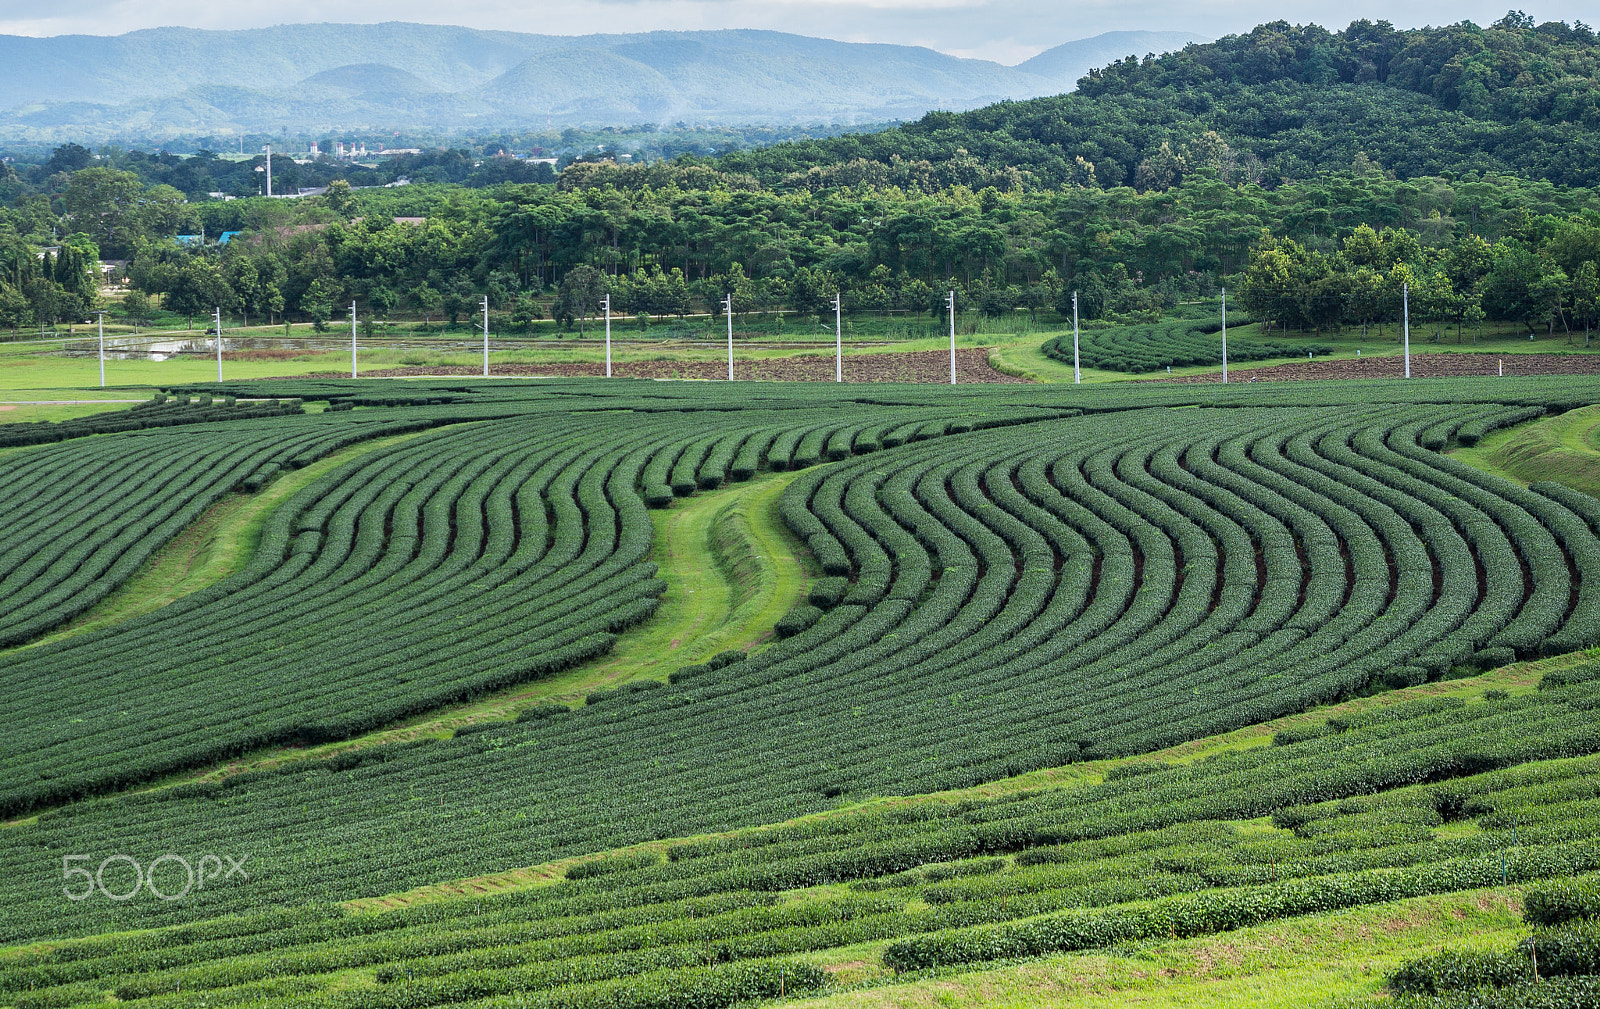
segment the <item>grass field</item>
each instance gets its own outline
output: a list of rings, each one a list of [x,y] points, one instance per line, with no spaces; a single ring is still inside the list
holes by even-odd
[[[1476,447],[1457,449],[1455,454],[1464,461],[1524,484],[1542,480],[1556,481],[1592,495],[1600,496],[1600,407],[1590,406],[1517,428],[1494,432]]]
[[[1225,937],[1159,942],[1111,954],[1074,954],[984,971],[946,972],[924,979],[901,981],[854,966],[873,955],[871,947],[840,951],[835,956],[858,958],[816,960],[852,990],[794,1003],[806,1009],[938,1009],[981,1006],[993,1009],[1111,1009],[1128,1005],[1166,1009],[1221,1009],[1246,1005],[1284,1009],[1382,1004],[1383,980],[1403,961],[1447,947],[1488,948],[1515,942],[1523,933],[1519,888],[1502,888],[1392,902],[1328,915],[1300,918],[1232,933]]]
[[[1048,337],[1070,332],[1070,325],[1048,316],[1033,324],[1024,318],[993,320],[962,316],[957,348],[991,348],[991,363],[1004,372],[1043,382],[1072,382],[1072,367],[1045,355],[1039,348]],[[360,337],[359,370],[364,372],[403,367],[481,367],[481,337],[468,326],[449,331],[436,326],[424,331],[408,329],[378,337]],[[657,327],[641,334],[633,324],[613,326],[613,361],[725,361],[724,329],[703,319],[686,325]],[[93,356],[62,357],[59,344],[0,344],[0,395],[5,390],[89,388],[98,384],[98,364]],[[1489,322],[1478,335],[1468,333],[1458,342],[1453,333],[1434,338],[1432,327],[1413,327],[1412,353],[1600,353],[1600,343],[1585,349],[1582,333],[1537,334],[1531,341],[1522,326]],[[604,361],[604,343],[597,332],[561,334],[551,329],[494,336],[490,363],[521,365]],[[225,354],[223,375],[231,380],[336,372],[347,375],[351,356],[337,329],[317,335],[307,323],[290,327],[294,339],[318,338],[336,346],[277,359],[239,359]],[[751,320],[736,327],[735,353],[742,358],[782,358],[799,353],[830,355],[833,329],[791,319],[783,325]],[[845,338],[847,355],[946,350],[949,340],[933,324],[854,319]],[[1332,346],[1332,359],[1398,354],[1403,351],[1392,323],[1363,337],[1359,329],[1330,333],[1262,333],[1259,324],[1230,327],[1232,337]],[[216,376],[215,358],[199,353],[177,355],[165,360],[108,360],[106,370],[109,385],[164,385],[212,381]],[[284,326],[228,330],[239,338],[278,339],[284,337]],[[1119,381],[1142,376],[1083,368],[1084,383]],[[1290,360],[1279,358],[1233,364],[1229,370],[1242,373]],[[1177,377],[1211,373],[1216,367],[1197,366],[1171,369]],[[194,339],[193,330],[163,331],[172,339]],[[61,419],[41,413],[26,419]],[[73,346],[84,346],[81,334]]]

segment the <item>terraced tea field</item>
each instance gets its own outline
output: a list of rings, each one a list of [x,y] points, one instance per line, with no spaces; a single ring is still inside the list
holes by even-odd
[[[1600,644],[1600,502],[1557,481],[1522,484],[1457,459],[1447,451],[1596,401],[1587,380],[1568,379],[1238,387],[986,388],[844,387],[602,381],[354,383],[305,379],[206,391],[275,397],[323,409],[82,436],[1,451],[8,554],[19,628],[0,658],[5,733],[0,753],[0,901],[0,1006],[61,1007],[115,1000],[153,1006],[718,1005],[795,996],[884,1001],[952,971],[1003,976],[1019,962],[1139,947],[1596,872],[1596,644]],[[813,574],[805,598],[771,626],[663,678],[646,671],[576,703],[483,704],[580,671],[651,628],[665,591],[651,511],[717,496],[772,471],[786,476],[771,506]],[[29,644],[93,608],[214,502],[333,455],[269,512],[252,553],[231,575],[149,613]],[[453,711],[457,730],[386,743],[388,726]],[[245,879],[181,868],[247,857]],[[766,561],[750,554],[722,574],[735,585]],[[103,878],[64,877],[78,856]],[[268,748],[283,757],[234,773]],[[116,481],[84,492],[84,471]]]

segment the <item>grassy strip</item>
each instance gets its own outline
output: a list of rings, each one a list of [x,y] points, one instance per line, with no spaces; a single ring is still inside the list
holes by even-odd
[[[653,555],[668,589],[656,614],[643,626],[625,634],[610,653],[556,675],[422,715],[352,739],[315,746],[273,746],[221,764],[160,779],[151,788],[218,779],[241,772],[275,766],[290,760],[327,758],[348,750],[427,737],[446,738],[460,727],[477,722],[512,719],[524,709],[543,703],[581,704],[588,693],[644,678],[664,681],[672,671],[731,648],[757,649],[770,639],[774,623],[805,597],[817,573],[809,555],[777,517],[776,500],[798,473],[771,474],[718,492],[703,492],[651,514],[656,528]],[[269,513],[287,496],[331,466],[414,434],[361,445],[280,479],[257,497],[229,496],[166,547],[131,582],[67,628],[26,647],[97,628],[150,611],[230,574],[249,560]],[[484,892],[531,878],[519,870],[502,883],[464,885],[450,893]],[[704,564],[708,552],[717,562]]]
[[[71,637],[152,612],[182,597],[209,586],[241,569],[253,556],[269,514],[284,500],[329,470],[359,456],[417,436],[413,433],[356,445],[336,453],[302,469],[289,472],[255,495],[232,493],[208,509],[197,522],[155,553],[127,583],[59,630],[21,647],[28,648]]]
[[[1525,485],[1538,481],[1553,481],[1592,495],[1600,495],[1600,406],[1589,406],[1513,428],[1492,432],[1476,446],[1458,449],[1450,454],[1462,462]]]
[[[1000,371],[1043,382],[1072,382],[1072,366],[1049,358],[1040,348],[1045,339],[1071,331],[1070,319],[1032,322],[1021,316],[989,320],[961,314],[957,345],[962,348],[991,347],[990,360]],[[409,366],[480,365],[478,334],[465,327],[419,334],[397,331],[369,339],[374,345],[359,352],[359,368],[364,371]],[[655,326],[641,334],[633,325],[613,326],[614,361],[721,361],[721,325],[701,318],[692,326]],[[72,358],[59,355],[60,344],[0,345],[0,390],[98,386],[98,362],[91,356]],[[605,356],[600,331],[591,325],[581,340],[576,332],[559,334],[544,326],[536,335],[496,334],[491,363],[535,365],[543,363],[600,362]],[[1413,329],[1412,352],[1491,352],[1508,356],[1526,353],[1600,353],[1600,344],[1590,351],[1561,334],[1527,340],[1525,328],[1513,323],[1489,323],[1478,336],[1466,335],[1464,343],[1432,342],[1421,326]],[[947,349],[948,339],[933,320],[895,321],[862,318],[847,320],[847,355]],[[736,354],[745,360],[784,357],[807,352],[802,345],[815,342],[819,354],[831,353],[832,327],[792,320],[779,327],[755,318],[737,323],[741,335],[750,326],[762,335],[736,338]],[[1299,341],[1334,347],[1333,359],[1401,353],[1393,323],[1371,331],[1363,341],[1359,327],[1332,333],[1260,332],[1259,324],[1230,327],[1229,336],[1293,344]],[[171,385],[214,381],[216,361],[204,354],[183,354],[162,361],[108,360],[107,380],[118,385]],[[223,360],[224,376],[229,380],[287,376],[349,369],[348,349],[310,350],[286,359]],[[1085,384],[1154,377],[1084,369]],[[1234,373],[1304,359],[1298,356],[1230,365]],[[283,326],[228,330],[237,336],[282,337]],[[338,330],[316,335],[309,326],[296,325],[293,336],[340,340]],[[195,330],[145,331],[172,340],[194,340]],[[1173,376],[1217,372],[1218,366],[1173,368]],[[413,347],[377,346],[391,341],[416,341]],[[861,341],[883,341],[877,346],[848,346]],[[93,335],[79,334],[71,339],[80,344]]]
[[[115,410],[126,410],[135,404],[110,401],[75,403],[23,403],[0,401],[0,424],[30,423],[43,421],[58,422]]]
[[[941,970],[899,983],[878,962],[882,943],[832,950],[798,958],[820,966],[843,991],[795,1003],[806,1009],[923,1009],[927,1007],[1123,1007],[1293,1007],[1364,1004],[1381,992],[1386,975],[1403,961],[1448,946],[1494,947],[1516,941],[1526,931],[1520,920],[1521,887],[1505,887],[1414,898],[1326,914],[1287,919],[1218,936],[1162,942],[1099,953],[1061,955],[983,970]]]
[[[1046,768],[964,789],[922,795],[879,797],[799,818],[791,823],[831,817],[871,808],[991,798],[1034,789],[1096,784],[1118,766],[1156,762],[1179,764],[1194,763],[1227,751],[1270,745],[1274,734],[1286,728],[1324,723],[1330,717],[1389,707],[1425,698],[1459,697],[1481,703],[1484,692],[1495,688],[1512,694],[1533,691],[1545,671],[1571,666],[1600,656],[1599,648],[1591,653],[1578,653],[1512,665],[1469,678],[1431,683],[1356,699],[1137,756]],[[664,852],[667,847],[688,841],[758,832],[784,825],[776,824],[714,834],[649,842],[620,849],[510,870],[505,872],[426,886],[385,896],[347,901],[344,905],[355,910],[377,910],[544,885],[562,879],[567,867],[584,861],[648,851]],[[1265,833],[1274,831],[1264,820],[1260,825]]]

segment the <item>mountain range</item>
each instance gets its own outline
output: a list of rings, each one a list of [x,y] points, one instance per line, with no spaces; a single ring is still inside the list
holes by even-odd
[[[0,137],[89,139],[366,129],[456,129],[476,131],[557,126],[853,122],[915,117],[932,108],[959,110],[1002,100],[1068,92],[1088,70],[1127,55],[1169,51],[1204,39],[1185,32],[1119,31],[1059,45],[1013,67],[910,46],[841,42],[770,31],[736,30],[557,36],[393,22],[380,24],[297,24],[250,30],[148,29],[117,36],[0,37]]]

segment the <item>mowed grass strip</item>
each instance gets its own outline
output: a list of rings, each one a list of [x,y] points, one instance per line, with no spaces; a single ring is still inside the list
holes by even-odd
[[[1600,406],[1588,406],[1490,434],[1477,446],[1459,449],[1450,453],[1461,461],[1526,485],[1538,481],[1553,481],[1592,495],[1600,496]]]
[[[245,567],[254,554],[267,518],[279,504],[332,468],[364,454],[416,437],[418,432],[359,444],[335,453],[307,467],[287,473],[256,494],[231,493],[207,510],[195,523],[154,554],[130,581],[61,629],[20,647],[29,648],[81,634],[149,613],[178,599],[207,587]]]
[[[1435,682],[1349,700],[1141,755],[1047,768],[967,788],[927,794],[873,798],[779,823],[718,833],[660,840],[473,877],[424,886],[387,895],[346,901],[343,906],[355,911],[374,911],[541,886],[563,880],[567,869],[579,863],[649,852],[665,852],[671,845],[775,830],[790,824],[834,818],[872,809],[972,800],[981,801],[1033,790],[1095,785],[1122,766],[1159,763],[1177,766],[1197,762],[1231,751],[1272,745],[1272,737],[1279,731],[1322,723],[1332,717],[1382,709],[1427,698],[1457,697],[1480,704],[1490,689],[1516,695],[1533,691],[1544,673],[1600,658],[1600,648],[1585,652],[1520,663],[1461,679]],[[1439,828],[1440,836],[1477,829],[1471,821]],[[1266,821],[1251,821],[1252,829],[1273,830]],[[838,888],[821,887],[809,892],[813,896]],[[880,943],[871,958],[876,965]]]
[[[982,1006],[986,1009],[1108,1009],[1127,1006],[1197,1009],[1248,1006],[1281,1009],[1378,1003],[1386,976],[1404,960],[1452,946],[1490,948],[1515,942],[1527,931],[1520,917],[1522,887],[1506,887],[1415,898],[1326,914],[1293,918],[1221,935],[1092,953],[1062,955],[985,970],[936,971],[915,979],[899,979],[877,964],[881,943],[829,950],[798,958],[822,967],[838,986],[851,989],[792,1003],[804,1009],[923,1009]]]
[[[352,739],[308,747],[275,746],[217,765],[160,779],[151,788],[160,788],[276,766],[288,760],[327,758],[349,750],[428,737],[446,738],[463,725],[507,719],[536,704],[582,705],[588,693],[640,679],[665,680],[672,671],[730,649],[758,650],[772,639],[774,623],[804,598],[819,572],[809,553],[777,517],[776,500],[799,472],[768,474],[720,491],[702,492],[651,514],[655,529],[654,558],[669,588],[652,620],[623,634],[612,652],[546,679],[501,691],[471,702],[434,711]],[[67,627],[26,647],[98,629],[151,611],[220,580],[249,562],[271,510],[334,465],[417,435],[406,435],[358,445],[279,479],[258,495],[230,495],[164,549],[128,584]],[[446,884],[448,893],[484,892],[544,878],[539,873],[520,870],[492,883]]]

